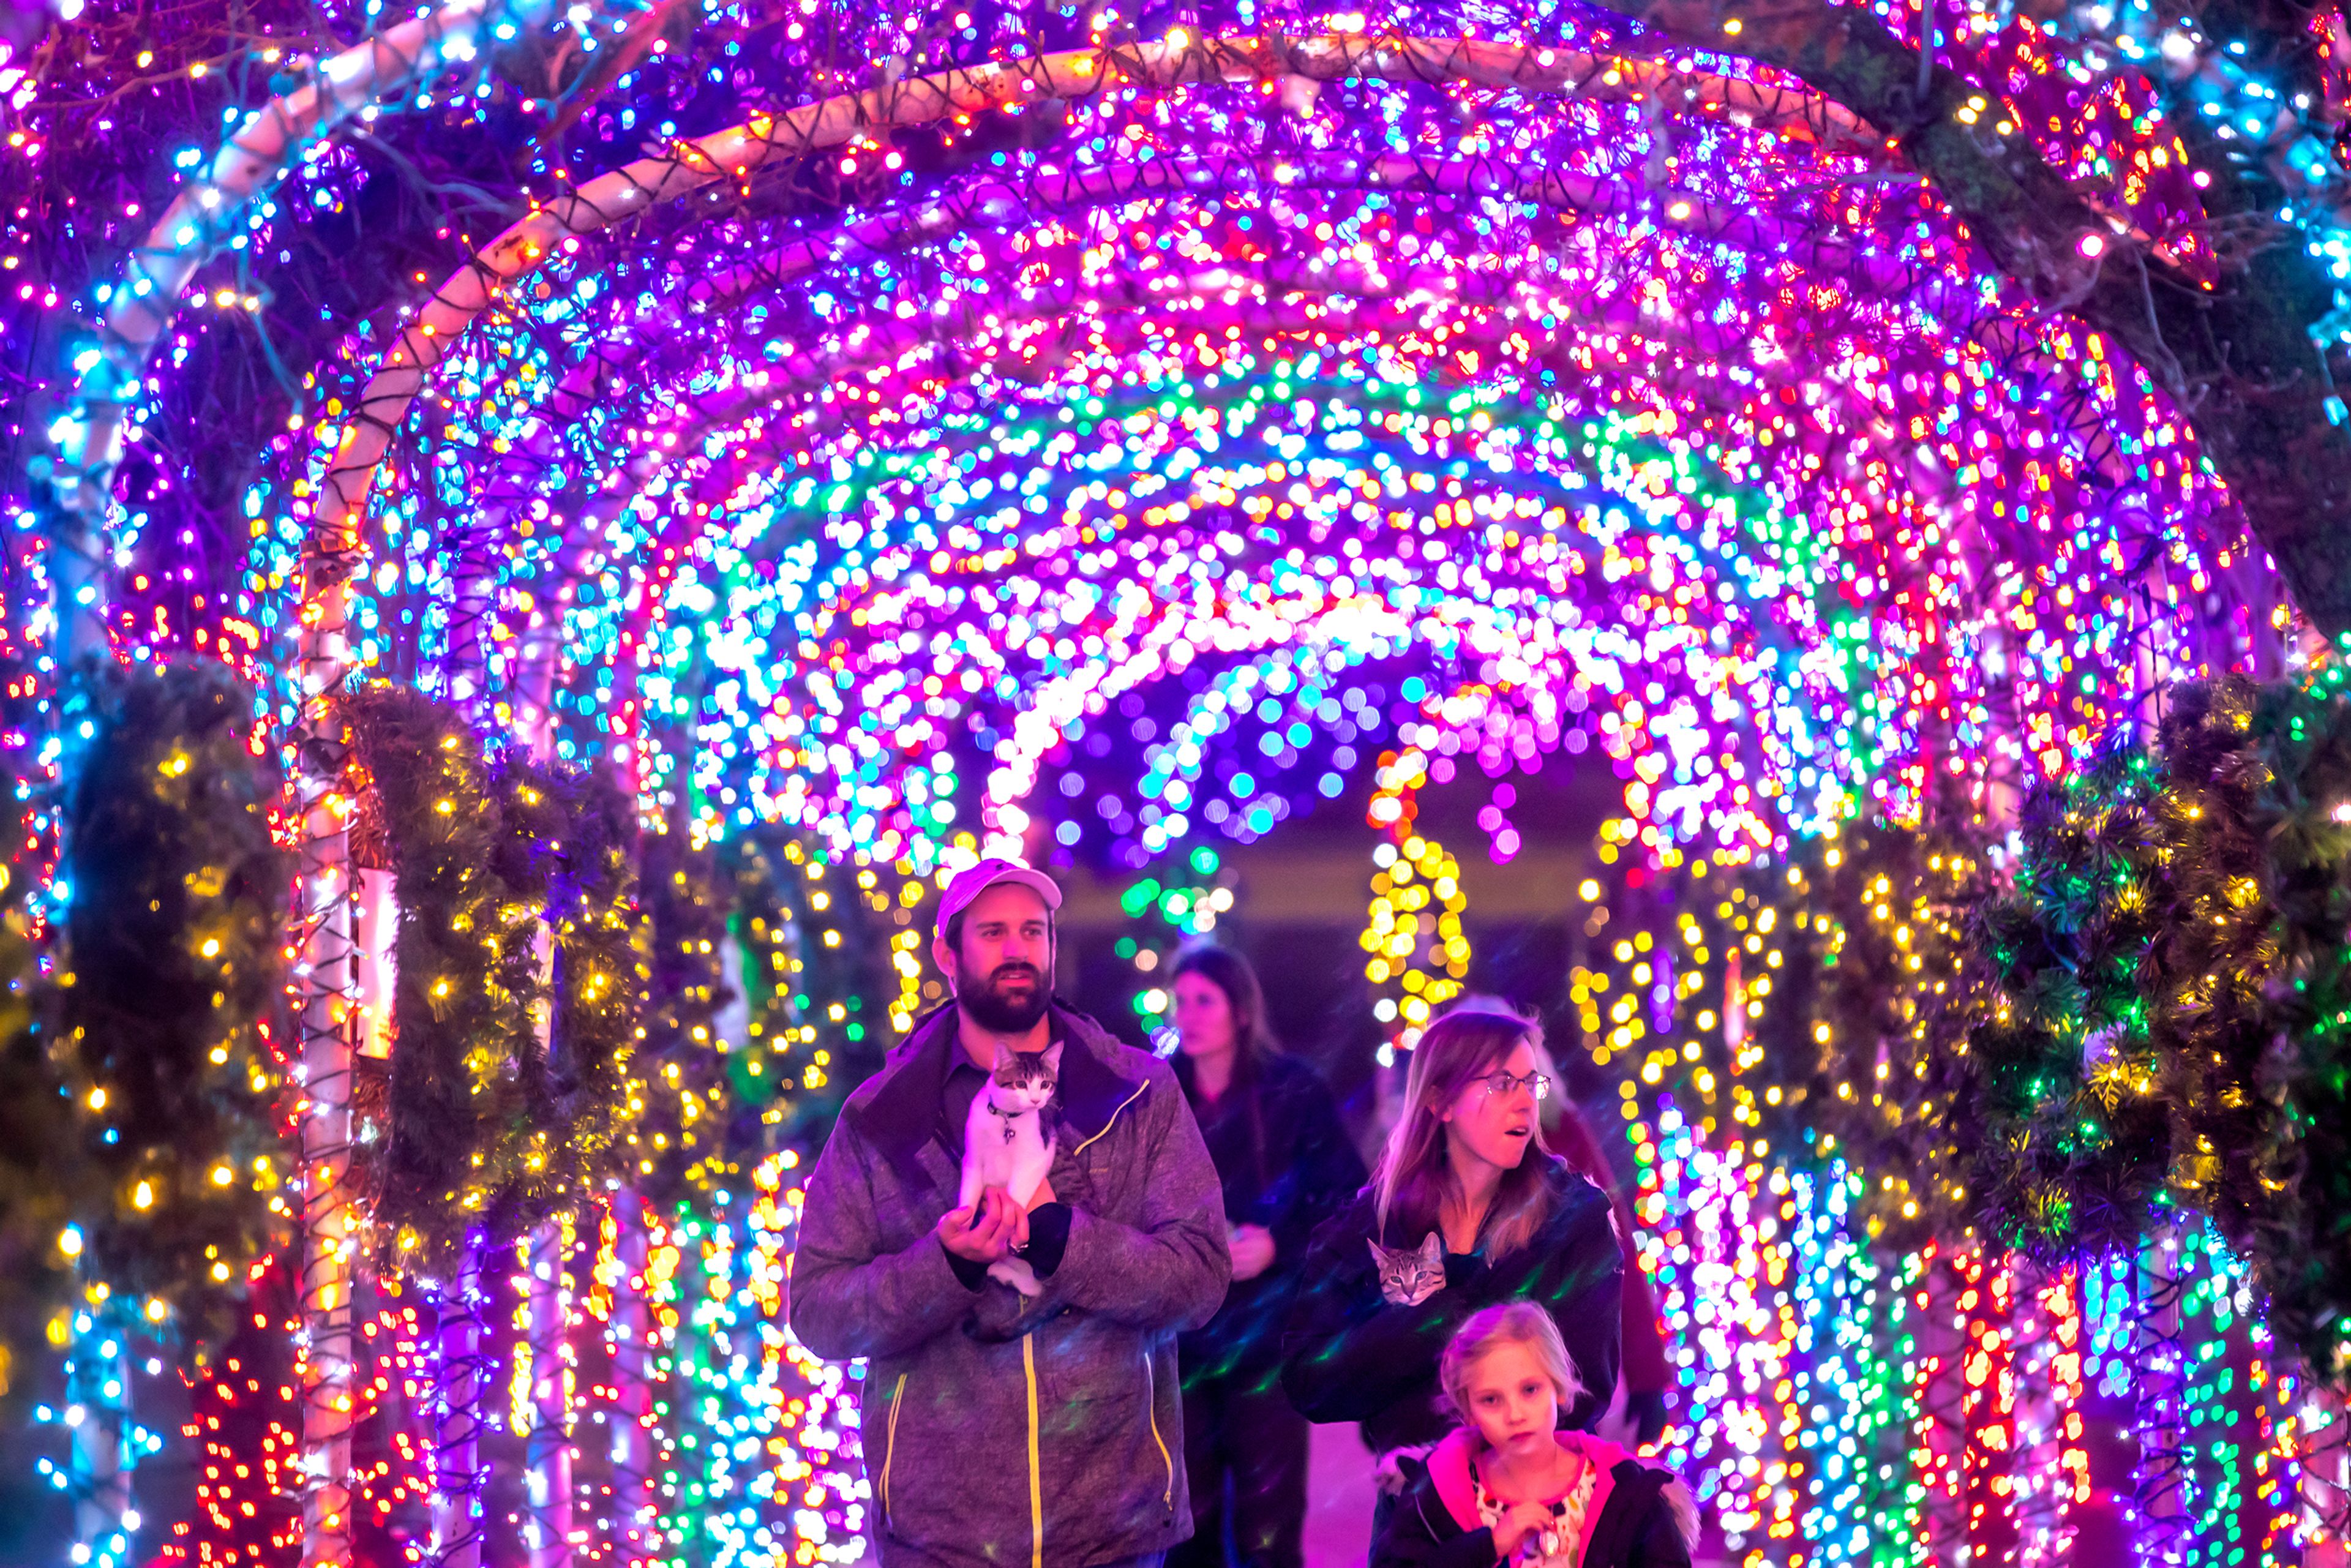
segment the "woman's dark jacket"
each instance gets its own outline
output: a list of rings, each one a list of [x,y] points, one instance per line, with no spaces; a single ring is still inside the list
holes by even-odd
[[[1203,1328],[1179,1336],[1179,1358],[1186,1378],[1270,1375],[1280,1364],[1285,1316],[1314,1230],[1347,1205],[1365,1181],[1365,1166],[1340,1122],[1332,1094],[1319,1072],[1308,1061],[1284,1053],[1240,1064],[1224,1094],[1209,1105],[1198,1098],[1191,1060],[1178,1053],[1170,1062],[1194,1112],[1221,1183],[1228,1222],[1262,1226],[1272,1235],[1276,1255],[1267,1271],[1249,1281],[1233,1282],[1217,1315]]]
[[[1606,1409],[1617,1380],[1622,1315],[1622,1257],[1604,1194],[1562,1161],[1531,1151],[1527,1158],[1545,1160],[1551,1212],[1529,1244],[1495,1261],[1483,1254],[1447,1257],[1447,1284],[1417,1306],[1391,1305],[1384,1300],[1373,1254],[1374,1196],[1368,1187],[1347,1210],[1317,1230],[1308,1253],[1284,1333],[1282,1385],[1299,1412],[1318,1422],[1359,1421],[1365,1443],[1376,1452],[1435,1443],[1454,1425],[1437,1409],[1438,1360],[1445,1346],[1467,1317],[1485,1307],[1518,1298],[1536,1301],[1552,1317],[1588,1394],[1562,1411],[1562,1427],[1586,1428]],[[1391,1234],[1384,1244],[1409,1249],[1425,1239]]]
[[[1697,1510],[1687,1490],[1670,1471],[1651,1466],[1613,1445],[1593,1445],[1608,1459],[1603,1477],[1608,1491],[1586,1523],[1577,1562],[1580,1568],[1691,1568],[1690,1542],[1696,1531]],[[1465,1479],[1457,1472],[1448,1486],[1440,1469],[1463,1470],[1461,1443],[1450,1439],[1425,1459],[1402,1456],[1397,1464],[1407,1484],[1374,1542],[1369,1568],[1496,1568],[1498,1558],[1492,1529],[1475,1523],[1475,1508],[1465,1501]]]

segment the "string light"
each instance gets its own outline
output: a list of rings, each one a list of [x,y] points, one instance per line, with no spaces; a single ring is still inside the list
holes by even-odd
[[[1379,836],[1364,936],[1387,1063],[1468,979],[1464,857],[1416,826],[1419,793],[1487,777],[1486,853],[1519,853],[1513,779],[1563,762],[1610,768],[1622,792],[1576,909],[1594,946],[1572,978],[1593,1062],[1623,1072],[1686,1404],[1667,1448],[1699,1482],[1736,1552],[1829,1560],[2052,1550],[2090,1467],[2078,1419],[2095,1390],[2159,1373],[2167,1422],[2228,1409],[2225,1439],[2183,1444],[2166,1560],[2285,1550],[2298,1442],[2324,1423],[2249,1315],[2240,1265],[2184,1224],[2155,1257],[2046,1285],[1955,1239],[1919,1019],[1762,1045],[1825,928],[1931,984],[1957,944],[1948,897],[1979,862],[1845,889],[1833,874],[1855,822],[1967,813],[2089,761],[2149,692],[2270,656],[2285,624],[2185,420],[2155,379],[2064,314],[1980,275],[1953,217],[1834,107],[1535,8],[1506,37],[1404,40],[1358,16],[1259,16],[1252,6],[1141,43],[1005,12],[1001,35],[847,17],[820,46],[802,11],[717,5],[688,50],[591,6],[554,26],[591,63],[565,102],[466,74],[490,40],[541,44],[538,7],[430,13],[407,55],[295,58],[272,40],[140,39],[84,69],[203,93],[284,68],[348,89],[318,110],[413,132],[433,171],[463,145],[537,141],[527,227],[426,300],[428,278],[369,275],[361,325],[317,305],[285,387],[294,404],[227,490],[231,568],[208,507],[166,464],[133,463],[110,506],[114,434],[140,449],[201,397],[229,335],[292,321],[297,244],[316,262],[367,181],[383,176],[307,125],[225,185],[213,132],[136,146],[218,218],[181,231],[135,204],[37,236],[11,228],[2,273],[44,332],[71,314],[152,325],[69,356],[55,436],[101,540],[50,580],[29,510],[26,583],[0,619],[37,933],[71,903],[54,852],[61,621],[99,616],[134,662],[195,648],[262,688],[256,734],[297,771],[315,698],[351,668],[391,675],[611,772],[644,828],[683,857],[768,859],[761,892],[684,869],[653,956],[692,970],[656,998],[643,1057],[612,1051],[630,1190],[581,1182],[524,1256],[544,1321],[518,1322],[516,1280],[403,1283],[416,1228],[375,1239],[340,1187],[345,1138],[325,1135],[298,1189],[327,1241],[301,1281],[229,1249],[207,1259],[227,1281],[305,1297],[256,1314],[285,1365],[198,1381],[208,1448],[196,1560],[239,1568],[284,1552],[294,1522],[264,1500],[305,1489],[294,1390],[385,1424],[393,1458],[353,1459],[342,1527],[364,1534],[451,1474],[392,1411],[449,1391],[452,1324],[478,1312],[507,1440],[537,1429],[590,1561],[773,1563],[855,1556],[866,1498],[852,1416],[858,1372],[814,1364],[775,1323],[805,1125],[941,996],[925,940],[941,878],[987,852],[1106,870],[1134,967],[1136,1019],[1164,1019],[1173,947],[1231,912],[1228,856],[1359,788]],[[2086,259],[2129,228],[2193,277],[2216,267],[2182,131],[2110,57],[2163,57],[2190,78],[2216,135],[2252,138],[2277,121],[2278,89],[2148,6],[2071,24],[1969,10],[1936,42],[1999,91],[1967,101],[1962,122],[2041,148],[2123,225],[2075,246]],[[365,779],[311,779],[298,910],[333,923],[360,896],[346,845]],[[544,922],[521,892],[450,945],[480,961],[434,973],[435,1002],[475,998]],[[338,1060],[274,1042],[226,1066],[257,1095],[282,1071],[314,1121],[350,1112]],[[813,150],[853,219],[831,227],[773,216],[756,165]],[[885,112],[801,146],[766,106],[874,86]],[[979,100],[919,100],[923,72],[993,55],[1027,60]],[[8,168],[47,172],[104,141],[25,118]],[[676,139],[745,80],[763,94],[719,160]],[[141,273],[75,297],[74,247],[133,249]],[[2293,200],[2325,189],[2315,138],[2279,134]],[[103,1385],[110,1327],[77,1312],[60,1332]],[[624,966],[592,970],[574,999],[634,1000]],[[202,1165],[274,1195],[292,1163]],[[0,58],[0,114],[33,105],[31,78]],[[527,1139],[496,1151],[501,1177],[562,1155]],[[326,7],[322,40],[371,24],[381,5]],[[2176,1283],[2178,1324],[2150,1329],[2148,1279]],[[2319,202],[2293,220],[2351,268]],[[486,1209],[490,1176],[443,1193],[468,1217]],[[478,1038],[458,1065],[486,1084],[500,1064]],[[432,809],[464,821],[486,790],[444,793]],[[120,1202],[144,1214],[169,1195],[140,1179]]]

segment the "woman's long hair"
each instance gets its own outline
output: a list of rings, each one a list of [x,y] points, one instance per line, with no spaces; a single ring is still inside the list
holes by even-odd
[[[1212,945],[1187,948],[1179,954],[1169,973],[1168,985],[1186,975],[1196,975],[1214,985],[1226,998],[1234,1024],[1237,1050],[1237,1066],[1245,1071],[1261,1066],[1280,1050],[1268,1024],[1262,989],[1251,966],[1238,954]]]
[[[1458,1196],[1439,1111],[1453,1102],[1468,1083],[1497,1070],[1521,1040],[1541,1040],[1540,1025],[1533,1020],[1482,1005],[1451,1011],[1427,1027],[1414,1051],[1405,1082],[1403,1112],[1388,1138],[1372,1179],[1376,1225],[1384,1242],[1393,1217],[1399,1224],[1400,1244],[1408,1246],[1437,1228],[1445,1199]],[[1543,1139],[1538,1116],[1530,1136],[1532,1145],[1518,1166],[1504,1172],[1482,1228],[1489,1262],[1526,1245],[1549,1218],[1550,1195],[1545,1174],[1553,1162]]]

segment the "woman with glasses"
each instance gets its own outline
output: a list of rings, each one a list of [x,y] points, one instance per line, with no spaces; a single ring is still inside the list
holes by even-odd
[[[1543,1146],[1538,1105],[1552,1086],[1535,1061],[1540,1028],[1529,1019],[1484,1007],[1453,1011],[1428,1026],[1412,1053],[1400,1114],[1368,1186],[1350,1208],[1318,1229],[1309,1249],[1284,1337],[1283,1387],[1299,1411],[1315,1422],[1359,1421],[1364,1442],[1382,1460],[1375,1535],[1402,1482],[1396,1455],[1424,1453],[1453,1427],[1439,1406],[1438,1364],[1443,1349],[1464,1321],[1485,1307],[1521,1299],[1540,1305],[1559,1329],[1585,1392],[1561,1408],[1562,1428],[1584,1429],[1601,1414],[1618,1375],[1623,1261],[1604,1194]]]

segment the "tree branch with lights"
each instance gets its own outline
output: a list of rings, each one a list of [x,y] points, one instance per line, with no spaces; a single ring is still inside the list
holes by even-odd
[[[1706,0],[1601,0],[1609,8],[1696,50],[1744,57],[1796,78],[1878,131],[1904,162],[1919,172],[2023,303],[2075,317],[2120,343],[2169,400],[2235,497],[2253,536],[2275,560],[2303,613],[2329,638],[2351,632],[2351,566],[2336,542],[2351,521],[2351,434],[2320,339],[2334,336],[2335,282],[2284,213],[2284,193],[2266,164],[2236,154],[2195,101],[2165,76],[2147,77],[2196,171],[2207,230],[2243,230],[2252,241],[2205,248],[2203,267],[2182,263],[2180,234],[2149,235],[2125,223],[2118,196],[2095,201],[2053,168],[2003,81],[1980,81],[1897,37],[1869,11],[1813,0],[1770,0],[1758,5]],[[2262,14],[2239,19],[2263,57],[2323,25],[2314,16]],[[2323,130],[2323,83],[2304,63],[2304,110]]]

